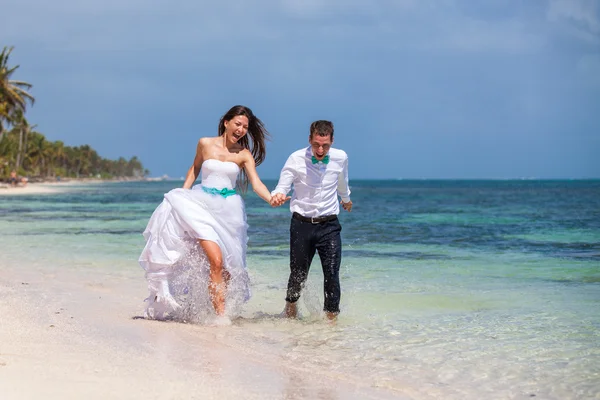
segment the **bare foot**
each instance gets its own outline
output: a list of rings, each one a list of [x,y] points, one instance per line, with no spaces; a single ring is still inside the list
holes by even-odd
[[[226,288],[224,283],[219,283],[209,282],[209,292],[212,304],[216,314],[219,315],[223,315],[225,312],[225,292]]]
[[[330,322],[334,322],[337,321],[337,317],[339,313],[337,312],[325,312],[325,314],[327,318]]]
[[[296,303],[294,303],[286,302],[285,308],[283,313],[286,318],[297,318],[298,313],[297,311],[297,307]]]

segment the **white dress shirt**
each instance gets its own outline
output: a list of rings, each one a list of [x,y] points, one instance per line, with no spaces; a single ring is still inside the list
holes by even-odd
[[[270,195],[281,193],[287,195],[290,191],[293,184],[294,190],[290,203],[290,211],[298,213],[306,217],[318,217],[339,214],[338,194],[344,202],[350,201],[350,191],[348,181],[348,155],[341,149],[329,148],[329,164],[320,163],[312,164],[312,150],[311,146],[296,151],[289,156],[281,172],[278,184]]]

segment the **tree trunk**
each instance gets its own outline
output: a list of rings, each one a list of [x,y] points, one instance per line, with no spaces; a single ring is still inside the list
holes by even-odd
[[[17,172],[17,174],[20,167],[21,161],[21,157],[23,145],[23,133],[24,129],[21,127],[19,130],[19,144],[16,161],[16,165],[15,169]]]
[[[24,136],[23,145],[23,153],[22,162],[24,166],[27,153],[27,140],[29,132],[29,129],[28,129]]]

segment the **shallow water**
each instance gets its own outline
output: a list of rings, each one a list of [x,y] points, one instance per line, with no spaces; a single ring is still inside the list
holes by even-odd
[[[251,193],[246,196],[250,238],[248,259],[253,295],[242,316],[221,340],[250,356],[329,375],[341,382],[351,380],[420,398],[495,398],[593,399],[600,394],[600,181],[360,181],[352,183],[354,212],[342,214],[344,252],[341,272],[343,293],[340,320],[333,326],[322,321],[322,274],[316,257],[301,305],[302,320],[289,322],[278,317],[283,307],[288,269],[289,210],[270,208]],[[37,267],[104,270],[143,280],[143,272],[136,262],[143,244],[142,230],[164,193],[181,182],[150,182],[146,183],[113,183],[72,187],[66,193],[0,198],[0,236],[3,262]],[[140,294],[140,314],[144,294]]]

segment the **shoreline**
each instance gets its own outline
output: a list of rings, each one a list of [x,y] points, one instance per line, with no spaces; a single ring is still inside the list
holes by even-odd
[[[29,183],[25,186],[0,186],[0,196],[13,196],[26,195],[45,194],[62,193],[75,185],[86,184],[86,182],[74,181],[66,181],[64,182],[53,182],[33,183]]]
[[[60,193],[70,185],[66,183],[64,184],[56,183],[58,184],[50,183],[29,183],[25,186],[0,186],[0,196],[17,196],[22,195],[45,194]]]
[[[16,186],[12,186],[5,183],[0,183],[0,196],[26,195],[45,194],[61,193],[68,190],[74,186],[79,186],[103,183],[136,182],[148,181],[145,179],[111,179],[73,178],[59,181],[53,180],[37,182],[29,182],[24,186],[20,184]]]

